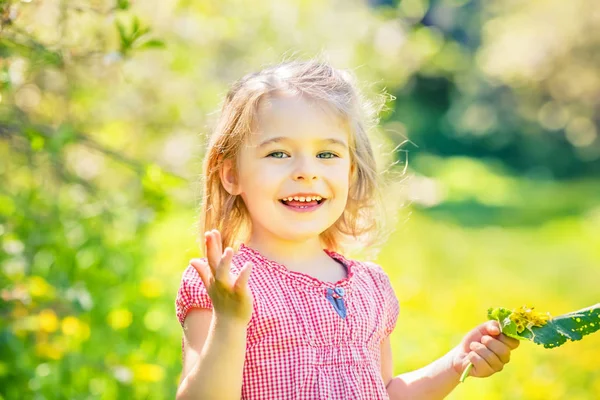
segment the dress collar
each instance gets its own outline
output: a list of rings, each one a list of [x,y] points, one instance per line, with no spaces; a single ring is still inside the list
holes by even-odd
[[[354,275],[354,268],[357,262],[347,259],[342,255],[332,250],[324,249],[322,250],[332,258],[342,264],[346,269],[347,276],[344,278],[336,282],[326,282],[304,273],[290,270],[282,264],[269,259],[263,255],[257,250],[241,243],[239,248],[238,253],[251,260],[258,261],[260,264],[270,266],[277,271],[296,281],[313,286],[342,287],[348,286],[351,282]]]

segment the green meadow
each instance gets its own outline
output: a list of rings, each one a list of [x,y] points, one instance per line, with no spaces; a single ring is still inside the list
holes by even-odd
[[[379,163],[390,183],[383,191],[386,240],[380,247],[356,249],[357,257],[375,259],[389,275],[402,309],[392,339],[395,374],[423,367],[455,346],[466,332],[486,320],[487,308],[531,306],[555,316],[600,303],[600,138],[598,14],[593,0],[498,1],[440,0],[265,1],[125,0],[6,0],[0,1],[0,400],[87,399],[173,399],[181,371],[181,328],[176,318],[174,302],[181,276],[190,258],[200,256],[197,227],[202,156],[228,85],[243,75],[284,60],[317,57],[352,71],[380,119],[371,134]],[[525,400],[594,400],[600,397],[600,332],[551,350],[523,341],[503,371],[486,379],[468,378],[448,399]]]

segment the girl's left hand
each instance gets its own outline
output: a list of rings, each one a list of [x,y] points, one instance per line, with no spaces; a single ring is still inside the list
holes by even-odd
[[[497,321],[489,321],[478,326],[465,335],[458,347],[453,359],[452,366],[459,376],[460,376],[470,363],[474,364],[469,375],[477,377],[486,377],[502,370],[505,364],[507,364],[510,360],[511,351],[515,349],[519,346],[519,340],[505,336],[501,331]]]

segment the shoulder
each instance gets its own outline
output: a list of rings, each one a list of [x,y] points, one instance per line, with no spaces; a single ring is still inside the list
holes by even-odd
[[[212,302],[201,279],[199,274],[193,266],[190,263],[183,272],[180,284],[175,301],[177,317],[182,327],[183,327],[189,311],[193,308],[212,309]]]
[[[387,274],[382,267],[382,266],[374,262],[368,261],[361,261],[353,260],[355,271],[368,276],[374,280],[380,283],[389,283],[389,278]]]
[[[372,262],[360,262],[361,270],[363,274],[370,277],[382,302],[384,315],[385,315],[385,323],[383,329],[383,334],[385,338],[394,330],[399,313],[399,302],[392,284],[388,275],[379,264]]]
[[[199,274],[194,267],[190,263],[184,270],[182,274],[180,282],[179,295],[180,296],[196,288],[203,288],[203,284]]]
[[[181,279],[182,283],[185,282],[192,280],[200,279],[200,277],[198,273],[194,267],[190,263],[184,270],[182,274],[182,278]],[[199,260],[206,261],[204,257]]]
[[[366,271],[370,273],[378,276],[382,275],[386,275],[386,274],[382,267],[378,264],[374,262],[370,261],[362,261],[358,263],[360,263]]]
[[[354,279],[374,288],[377,292],[382,293],[384,297],[395,298],[395,293],[390,278],[381,265],[370,261],[362,261],[352,260],[353,271]]]

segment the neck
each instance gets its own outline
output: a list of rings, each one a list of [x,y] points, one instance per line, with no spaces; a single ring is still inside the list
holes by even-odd
[[[253,232],[249,240],[247,245],[256,250],[269,259],[277,262],[283,265],[300,265],[312,262],[319,259],[328,257],[324,252],[319,237],[312,238],[302,241],[287,240],[280,238],[275,238],[271,236],[267,237],[256,232]]]

